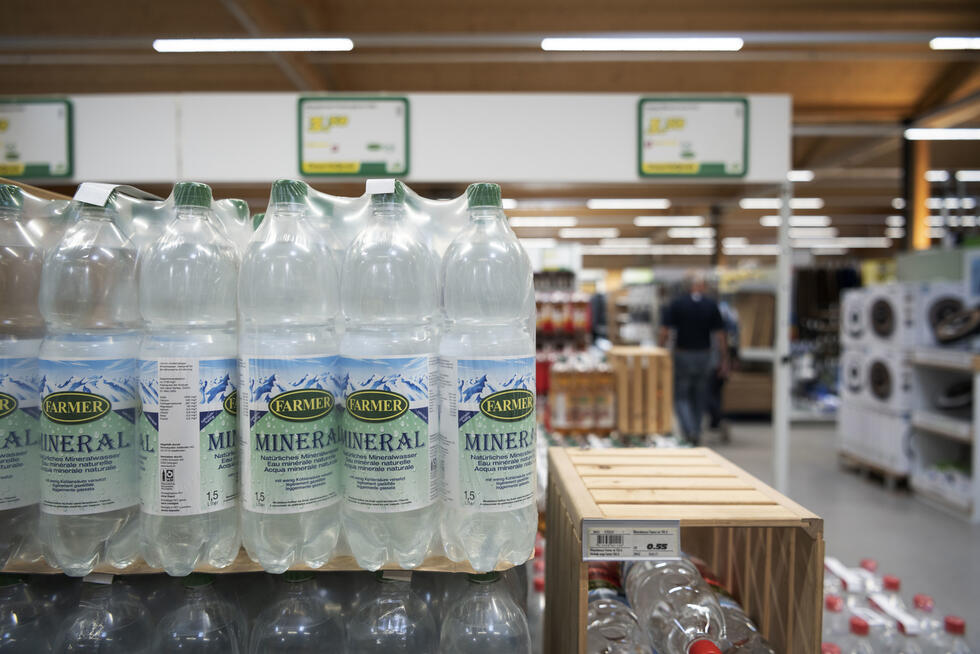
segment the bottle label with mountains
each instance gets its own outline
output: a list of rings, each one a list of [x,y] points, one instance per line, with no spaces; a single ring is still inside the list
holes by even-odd
[[[33,357],[0,357],[0,511],[28,506],[38,502],[40,493],[38,475],[40,445],[39,426],[38,361]]]
[[[329,506],[339,501],[341,492],[340,437],[335,403],[342,385],[339,375],[339,356],[268,357],[240,359],[240,377],[243,386],[240,392],[241,458],[243,502],[246,509],[253,512],[273,514],[299,513]]]
[[[43,512],[59,515],[87,515],[121,509],[136,505],[138,483],[135,436],[137,366],[135,358],[116,359],[39,359],[41,397],[40,436],[41,500]]]
[[[340,408],[341,436],[343,444],[344,494],[347,505],[354,510],[382,513],[414,510],[431,505],[436,500],[438,480],[435,440],[437,433],[437,422],[435,357],[429,354],[391,357],[343,357],[340,362],[343,373],[343,404]]]
[[[139,434],[140,500],[144,512],[155,515],[172,516],[203,514],[234,507],[238,496],[238,425],[237,360],[233,358],[212,358],[169,357],[140,360],[140,404]]]
[[[534,503],[536,486],[535,360],[533,356],[468,359],[444,357],[439,361],[443,395],[444,496],[453,505],[489,512],[519,509]]]

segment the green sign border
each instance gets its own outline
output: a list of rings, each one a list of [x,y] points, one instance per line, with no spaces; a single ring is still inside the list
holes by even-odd
[[[369,177],[382,175],[389,176],[407,177],[411,169],[410,124],[410,106],[409,99],[405,96],[369,96],[347,95],[318,95],[314,96],[299,96],[297,104],[298,170],[300,177]],[[376,172],[342,173],[304,173],[303,168],[303,126],[302,117],[303,103],[309,101],[322,101],[325,100],[348,101],[391,101],[402,102],[404,106],[405,160],[404,170],[394,173],[387,171],[380,173]]]
[[[691,96],[679,97],[675,96],[667,97],[645,96],[638,99],[637,107],[637,174],[642,178],[678,179],[679,178],[743,178],[748,174],[749,166],[749,99],[743,96],[705,97]],[[743,136],[743,172],[736,174],[723,173],[719,174],[708,174],[701,172],[690,174],[658,173],[644,173],[643,168],[643,105],[647,102],[741,102],[744,107]]]
[[[0,98],[0,104],[39,104],[62,103],[66,109],[67,170],[65,174],[54,175],[50,174],[27,174],[16,176],[7,176],[11,179],[65,179],[72,178],[74,174],[74,140],[73,107],[72,103],[68,98],[58,97],[48,98],[32,97],[5,96]]]

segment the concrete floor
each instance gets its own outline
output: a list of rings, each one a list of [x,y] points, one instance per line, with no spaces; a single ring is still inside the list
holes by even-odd
[[[878,560],[881,574],[894,574],[902,578],[902,593],[908,602],[915,593],[924,592],[935,596],[937,610],[966,617],[968,638],[976,651],[980,651],[980,526],[973,526],[920,503],[908,490],[888,491],[881,482],[841,469],[837,462],[834,425],[804,425],[793,425],[791,433],[790,497],[825,519],[826,554],[839,558],[847,565],[855,566],[861,558],[870,556]],[[771,483],[771,428],[769,424],[735,422],[732,427],[732,443],[723,446],[710,431],[702,442],[767,483]]]

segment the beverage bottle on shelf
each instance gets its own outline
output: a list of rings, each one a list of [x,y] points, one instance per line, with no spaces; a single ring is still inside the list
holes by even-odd
[[[122,569],[135,561],[139,555],[137,447],[135,427],[139,322],[136,286],[136,250],[118,227],[118,216],[114,210],[83,204],[57,245],[44,257],[40,293],[40,309],[48,328],[39,355],[41,410],[41,510],[39,532],[47,561],[72,576],[85,576],[101,561]]]
[[[849,616],[843,599],[837,595],[826,595],[824,603],[822,630],[822,637],[824,641],[833,641],[837,638],[849,632]]]
[[[40,558],[40,544],[37,539],[38,504],[40,494],[39,479],[40,433],[39,429],[38,354],[44,330],[44,322],[38,303],[43,257],[43,250],[37,238],[28,231],[22,220],[22,196],[19,187],[0,184],[0,320],[0,432],[3,436],[4,449],[0,457],[0,570],[13,560],[34,561]]]
[[[437,408],[438,388],[434,323],[438,306],[438,258],[406,218],[404,208],[404,186],[391,180],[368,180],[373,216],[347,250],[341,276],[341,299],[347,327],[341,341],[344,405],[341,419],[343,443],[344,479],[343,525],[353,554],[360,566],[373,571],[390,561],[406,569],[422,564],[438,527]]]
[[[968,644],[965,637],[966,625],[965,621],[962,617],[950,615],[944,618],[944,631],[933,634],[928,638],[923,649],[928,654],[971,654],[973,651]]]
[[[526,617],[504,585],[498,571],[468,576],[469,585],[464,596],[452,606],[445,618],[441,630],[439,652],[443,654],[485,654],[489,652],[507,652],[511,654],[531,654],[531,639]]]
[[[244,618],[237,607],[222,598],[214,587],[214,576],[194,573],[181,580],[184,592],[179,596],[177,607],[160,619],[156,629],[154,652],[160,654],[184,652],[224,654],[238,654],[245,651],[246,627]]]
[[[260,613],[253,626],[248,651],[254,654],[292,653],[297,654],[320,652],[326,650],[343,654],[345,637],[344,628],[338,606],[330,608],[321,601],[313,572],[285,572],[282,580],[277,600],[271,603]]]
[[[894,628],[884,634],[883,638],[878,641],[879,648],[875,651],[883,651],[889,654],[923,654],[923,650],[921,646],[922,642],[914,628],[908,630],[904,622],[898,621]]]
[[[726,654],[774,654],[772,648],[759,631],[756,625],[748,616],[740,604],[704,560],[688,554],[686,558],[693,564],[707,584],[714,592],[724,617],[725,627],[725,635],[722,644]]]
[[[863,619],[856,616],[852,616],[849,621],[849,633],[839,640],[840,649],[843,654],[876,654],[874,642],[870,636],[870,631],[868,623]]]
[[[238,506],[236,293],[239,259],[236,247],[219,228],[211,210],[212,194],[208,185],[185,182],[174,186],[175,216],[141,258],[139,274],[139,304],[147,328],[140,350],[140,391],[142,407],[139,425],[140,497],[142,516],[141,547],[145,561],[175,576],[188,575],[201,561],[218,568],[228,566],[238,554],[240,543]]]
[[[444,496],[441,534],[448,557],[455,561],[467,560],[477,572],[492,571],[499,561],[519,565],[531,556],[537,530],[536,483],[535,350],[525,311],[533,291],[530,261],[507,223],[501,207],[500,188],[497,184],[472,184],[467,190],[469,223],[448,248],[442,270],[443,300],[447,324],[439,346],[442,389],[441,421],[445,471]]]
[[[935,609],[935,605],[933,597],[929,595],[920,593],[913,596],[913,604],[911,608],[911,613],[918,621],[920,628],[920,632],[923,637],[927,637],[934,633],[939,633],[944,631],[944,623]]]
[[[654,648],[661,654],[721,654],[720,645],[726,637],[724,615],[716,597],[693,563],[686,559],[657,560],[630,564],[624,571],[626,594],[641,623],[647,630]]]
[[[271,573],[281,573],[298,561],[317,569],[332,557],[340,531],[341,469],[336,404],[341,388],[335,320],[339,310],[339,275],[329,243],[306,215],[307,186],[299,181],[279,180],[273,186],[269,211],[246,249],[239,278],[240,348],[240,416],[243,543],[249,555]]]
[[[879,595],[884,597],[889,604],[899,609],[905,609],[905,604],[900,595],[901,585],[901,581],[899,577],[892,575],[885,575],[882,579],[882,585],[883,589]]]
[[[821,645],[821,654],[841,654],[841,648],[834,643],[824,642]]]
[[[537,652],[544,652],[544,616],[545,594],[545,578],[542,576],[535,576],[532,583],[529,593],[529,604],[527,614],[528,623],[532,641],[532,651]]]
[[[588,571],[588,603],[586,627],[587,635],[586,654],[652,654],[652,649],[646,632],[641,626],[635,614],[630,607],[622,587],[619,563],[590,563]]]
[[[109,582],[85,583],[82,589],[81,600],[59,627],[53,652],[96,652],[100,654],[155,654],[151,617],[137,596],[127,584],[112,584],[109,576]],[[97,575],[104,578],[109,575]]]
[[[36,590],[30,587],[26,578],[16,575],[1,574],[0,579],[0,651],[12,654],[33,654],[49,652],[51,645],[50,639],[55,632],[49,623],[51,615],[57,610],[53,603],[44,599]]]
[[[411,573],[404,571],[377,571],[375,575],[375,581],[358,604],[347,623],[347,650],[353,654],[433,654],[437,651],[439,638],[435,623],[427,606],[410,588]]]

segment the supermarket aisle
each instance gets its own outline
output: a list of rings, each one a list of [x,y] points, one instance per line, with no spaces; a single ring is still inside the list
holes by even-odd
[[[792,456],[789,497],[825,518],[826,551],[849,565],[856,565],[860,557],[871,556],[878,559],[882,573],[899,575],[902,580],[904,597],[923,591],[935,595],[937,609],[966,617],[968,637],[975,649],[980,647],[980,526],[971,526],[919,503],[908,491],[889,492],[881,483],[839,469],[834,446],[835,430],[834,425],[794,426],[792,433]],[[762,480],[771,483],[770,458],[771,427],[767,424],[734,423],[732,443],[720,446],[710,433],[704,442]]]

